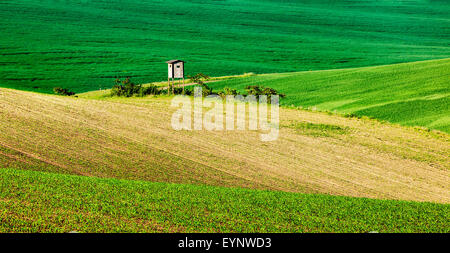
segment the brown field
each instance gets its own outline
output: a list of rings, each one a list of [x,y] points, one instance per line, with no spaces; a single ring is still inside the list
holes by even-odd
[[[0,168],[19,168],[90,176],[138,179],[161,182],[186,183],[278,190],[294,192],[317,193],[386,199],[396,199],[450,203],[450,139],[448,134],[378,122],[370,119],[345,118],[335,115],[285,108],[280,110],[281,129],[279,140],[272,142],[260,142],[259,132],[251,131],[212,132],[204,131],[173,131],[170,124],[171,115],[177,108],[171,108],[169,98],[138,98],[92,99],[54,96],[6,89],[0,89]],[[297,128],[305,122],[338,126],[342,131],[327,130],[323,133],[314,128]]]

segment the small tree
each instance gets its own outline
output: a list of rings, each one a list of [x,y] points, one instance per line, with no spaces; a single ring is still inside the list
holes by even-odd
[[[134,94],[138,92],[140,88],[139,85],[136,85],[132,82],[131,81],[130,77],[125,78],[127,79],[121,80],[120,78],[116,78],[114,82],[114,85],[111,90],[111,96],[121,96],[130,97]]]
[[[205,80],[206,81],[210,79],[210,77],[202,73],[197,73],[197,74],[193,76],[189,76],[189,80],[190,78],[191,82],[196,83],[202,87],[202,93],[203,96],[207,96],[211,94],[212,93],[212,89],[209,86],[205,84]]]
[[[136,84],[131,81],[130,77],[127,77],[124,81],[119,78],[115,79],[115,83],[111,90],[111,96],[123,96],[127,97],[136,96],[140,96],[140,97],[153,94],[153,95],[157,95],[161,93],[159,89],[154,85],[144,87],[140,84]]]
[[[204,85],[204,81],[206,81],[210,79],[210,77],[202,73],[197,73],[197,74],[193,76],[189,76],[189,78],[191,81],[200,85]]]
[[[261,86],[257,85],[253,85],[251,86],[247,86],[246,89],[248,95],[253,95],[258,96],[263,95],[267,96],[267,102],[270,103],[271,101],[271,96],[273,95],[277,95],[282,98],[286,97],[285,96],[285,94],[280,93],[276,90],[272,88],[268,87]]]

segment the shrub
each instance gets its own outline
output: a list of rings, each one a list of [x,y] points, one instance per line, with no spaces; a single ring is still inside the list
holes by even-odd
[[[53,90],[55,94],[65,96],[71,96],[75,95],[75,92],[70,91],[67,89],[59,87],[55,87]]]
[[[272,88],[268,87],[261,86],[257,85],[253,85],[251,86],[247,86],[246,89],[248,95],[252,95],[256,96],[265,95],[267,96],[267,102],[270,103],[271,103],[271,96],[273,95],[277,95],[282,98],[286,97],[285,96],[285,94],[280,93],[276,90]]]
[[[194,94],[194,92],[192,88],[185,88],[184,90],[184,94],[183,93],[183,88],[177,87],[175,88],[174,89],[174,93],[175,95],[185,95],[189,96]]]
[[[120,78],[115,79],[115,83],[111,90],[111,96],[121,96],[130,97],[139,92],[140,88],[138,85],[134,84],[129,77],[124,80],[118,79]]]
[[[223,98],[224,98],[228,95],[232,95],[235,96],[240,94],[237,90],[232,88],[226,87],[224,87],[223,90],[218,92],[218,95],[222,97]]]
[[[199,73],[193,76],[189,76],[189,80],[190,78],[191,82],[196,83],[202,87],[202,95],[205,96],[212,94],[212,90],[209,86],[205,84],[205,80],[206,81],[210,79],[210,77],[202,73]]]
[[[266,95],[268,99],[267,103],[271,103],[271,95],[278,95],[283,98],[285,95],[280,93],[272,88],[255,85],[253,86],[247,86],[246,88],[247,94],[243,95],[252,95],[257,96],[262,95]],[[202,87],[202,96],[205,97],[209,95],[218,95],[224,99],[227,95],[237,96],[235,95],[242,95],[239,91],[233,88],[228,87],[224,87],[223,90],[219,91],[216,94],[212,89],[202,82],[200,82]],[[195,86],[190,86],[185,89],[185,95],[194,95],[194,90]],[[182,94],[182,89],[177,90],[175,87],[175,94]]]
[[[140,84],[134,84],[129,77],[124,80],[117,78],[114,85],[111,89],[111,96],[123,96],[128,97],[137,96],[141,97],[149,95],[156,95],[161,94],[161,92],[157,86],[153,85],[148,86],[144,87]]]
[[[152,84],[149,86],[144,86],[146,87],[140,86],[139,96],[156,95],[162,94],[161,93],[160,89],[156,86]]]
[[[197,73],[197,74],[193,76],[189,76],[189,79],[194,83],[196,83],[200,85],[201,86],[205,85],[204,82],[205,81],[209,80],[210,78],[210,77],[202,73]]]
[[[273,88],[256,85],[251,85],[253,86],[247,86],[246,89],[248,95],[256,95],[254,96],[263,95],[268,95],[266,96],[274,95],[278,95],[281,97],[285,97],[285,94],[282,94],[277,91],[274,89]]]
[[[347,113],[343,115],[344,117],[349,118],[362,118],[360,116],[353,113]]]

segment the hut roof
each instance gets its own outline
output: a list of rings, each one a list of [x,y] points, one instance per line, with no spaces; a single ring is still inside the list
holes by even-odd
[[[177,63],[180,62],[185,62],[181,60],[169,60],[171,61],[166,61],[166,63],[171,64]]]

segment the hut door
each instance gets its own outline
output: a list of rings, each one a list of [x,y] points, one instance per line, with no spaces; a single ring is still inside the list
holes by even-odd
[[[177,78],[182,78],[184,77],[183,64],[184,63],[180,62],[174,65],[174,77]]]

